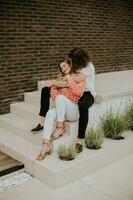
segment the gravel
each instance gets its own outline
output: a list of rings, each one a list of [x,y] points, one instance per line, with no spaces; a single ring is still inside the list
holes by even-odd
[[[25,172],[15,175],[12,176],[6,179],[2,178],[2,180],[0,180],[0,192],[4,190],[5,189],[13,187],[25,182],[31,179],[32,179],[31,175]]]

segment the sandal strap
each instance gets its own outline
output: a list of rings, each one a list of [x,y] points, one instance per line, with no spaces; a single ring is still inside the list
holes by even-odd
[[[60,127],[56,126],[56,129],[62,129],[64,127],[62,126]]]
[[[43,144],[48,145],[50,144],[50,140],[48,141],[43,141]]]

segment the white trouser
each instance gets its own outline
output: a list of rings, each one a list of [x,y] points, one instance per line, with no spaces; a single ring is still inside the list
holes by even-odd
[[[52,109],[47,112],[44,125],[43,135],[43,139],[48,139],[48,141],[51,137],[54,125],[55,119],[58,122],[64,122],[65,118],[66,119],[69,121],[76,121],[79,117],[79,113],[78,104],[71,102],[69,99],[62,95],[58,95],[56,98],[55,103],[55,108]]]

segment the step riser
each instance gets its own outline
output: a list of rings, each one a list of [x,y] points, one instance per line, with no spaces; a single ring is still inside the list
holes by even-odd
[[[126,143],[121,144],[112,146],[112,148],[109,148],[103,153],[98,150],[97,153],[95,160],[94,157],[87,159],[87,155],[82,162],[71,165],[71,167],[67,169],[67,168],[61,171],[53,173],[48,169],[44,170],[44,167],[41,166],[36,163],[35,166],[35,177],[46,183],[50,186],[54,188],[58,188],[77,179],[84,177],[86,174],[90,174],[114,162],[127,156],[132,153],[133,153],[133,137],[131,140],[126,142]],[[58,162],[64,162],[62,161],[58,160],[60,161]],[[88,153],[89,155],[89,151],[88,149]]]
[[[40,105],[40,95],[37,95],[33,97],[35,98],[31,97],[33,96],[28,93],[25,93],[24,96],[25,102],[31,104],[36,105]]]
[[[14,124],[10,124],[10,125],[8,124],[10,123],[3,120],[0,120],[1,124],[1,127],[5,129],[5,130],[9,130],[9,126],[10,128],[10,131],[11,133],[21,137],[27,141],[31,142],[32,143],[41,147],[42,145],[42,138],[40,134],[38,136],[38,132],[37,134],[33,134],[29,131],[27,131],[18,127],[17,128]],[[67,122],[66,125],[66,132],[65,136],[63,136],[54,142],[54,150],[57,150],[59,146],[63,144],[68,145],[71,143],[73,143],[76,138],[77,132],[77,128],[78,122]]]
[[[0,120],[1,126],[3,128],[6,130],[9,130],[9,126],[10,128],[10,132],[15,135],[18,136],[19,136],[26,140],[31,142],[32,143],[36,145],[41,146],[42,142],[42,138],[38,136],[37,138],[35,135],[33,135],[29,130],[29,132],[23,129],[21,129],[12,124],[9,124],[8,122]]]
[[[23,119],[23,117],[27,119],[30,119],[32,121],[33,120],[37,122],[39,122],[40,118],[39,113],[39,108],[35,108],[37,109],[33,111],[34,112],[27,110],[26,110],[18,106],[15,106],[15,104],[11,104],[10,107],[10,112],[15,115],[19,117],[22,117]],[[50,109],[51,109],[55,107],[52,101],[51,102],[49,110]]]
[[[46,86],[46,81],[41,81],[39,82],[38,83],[38,89],[40,92],[42,88]]]
[[[30,158],[32,159],[27,158],[26,155],[18,153],[15,148],[14,150],[11,146],[11,149],[9,146],[2,144],[0,144],[0,150],[11,157],[23,163],[26,171],[30,173],[32,175],[34,175],[34,159]]]
[[[25,93],[24,97],[25,95],[24,99],[25,97],[25,102],[36,106],[40,106],[40,100],[41,96],[40,93],[35,94],[37,95],[31,96],[33,95],[29,93]],[[50,109],[54,107],[55,107],[55,106],[52,100],[50,100]]]
[[[10,112],[15,115],[19,117],[26,118],[26,119],[30,119],[31,121],[34,120],[35,122],[35,119],[37,123],[38,122],[40,118],[39,113],[38,115],[39,111],[38,112],[39,109],[35,111],[37,112],[31,112],[27,110],[21,109],[23,108],[15,107],[15,105],[11,105],[10,108]]]

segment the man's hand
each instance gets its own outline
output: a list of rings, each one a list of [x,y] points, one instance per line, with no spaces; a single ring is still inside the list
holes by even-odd
[[[65,80],[69,81],[72,80],[72,77],[68,74],[64,76]]]
[[[52,87],[50,86],[55,85],[56,81],[57,80],[48,80],[46,83],[47,88],[48,87]]]

